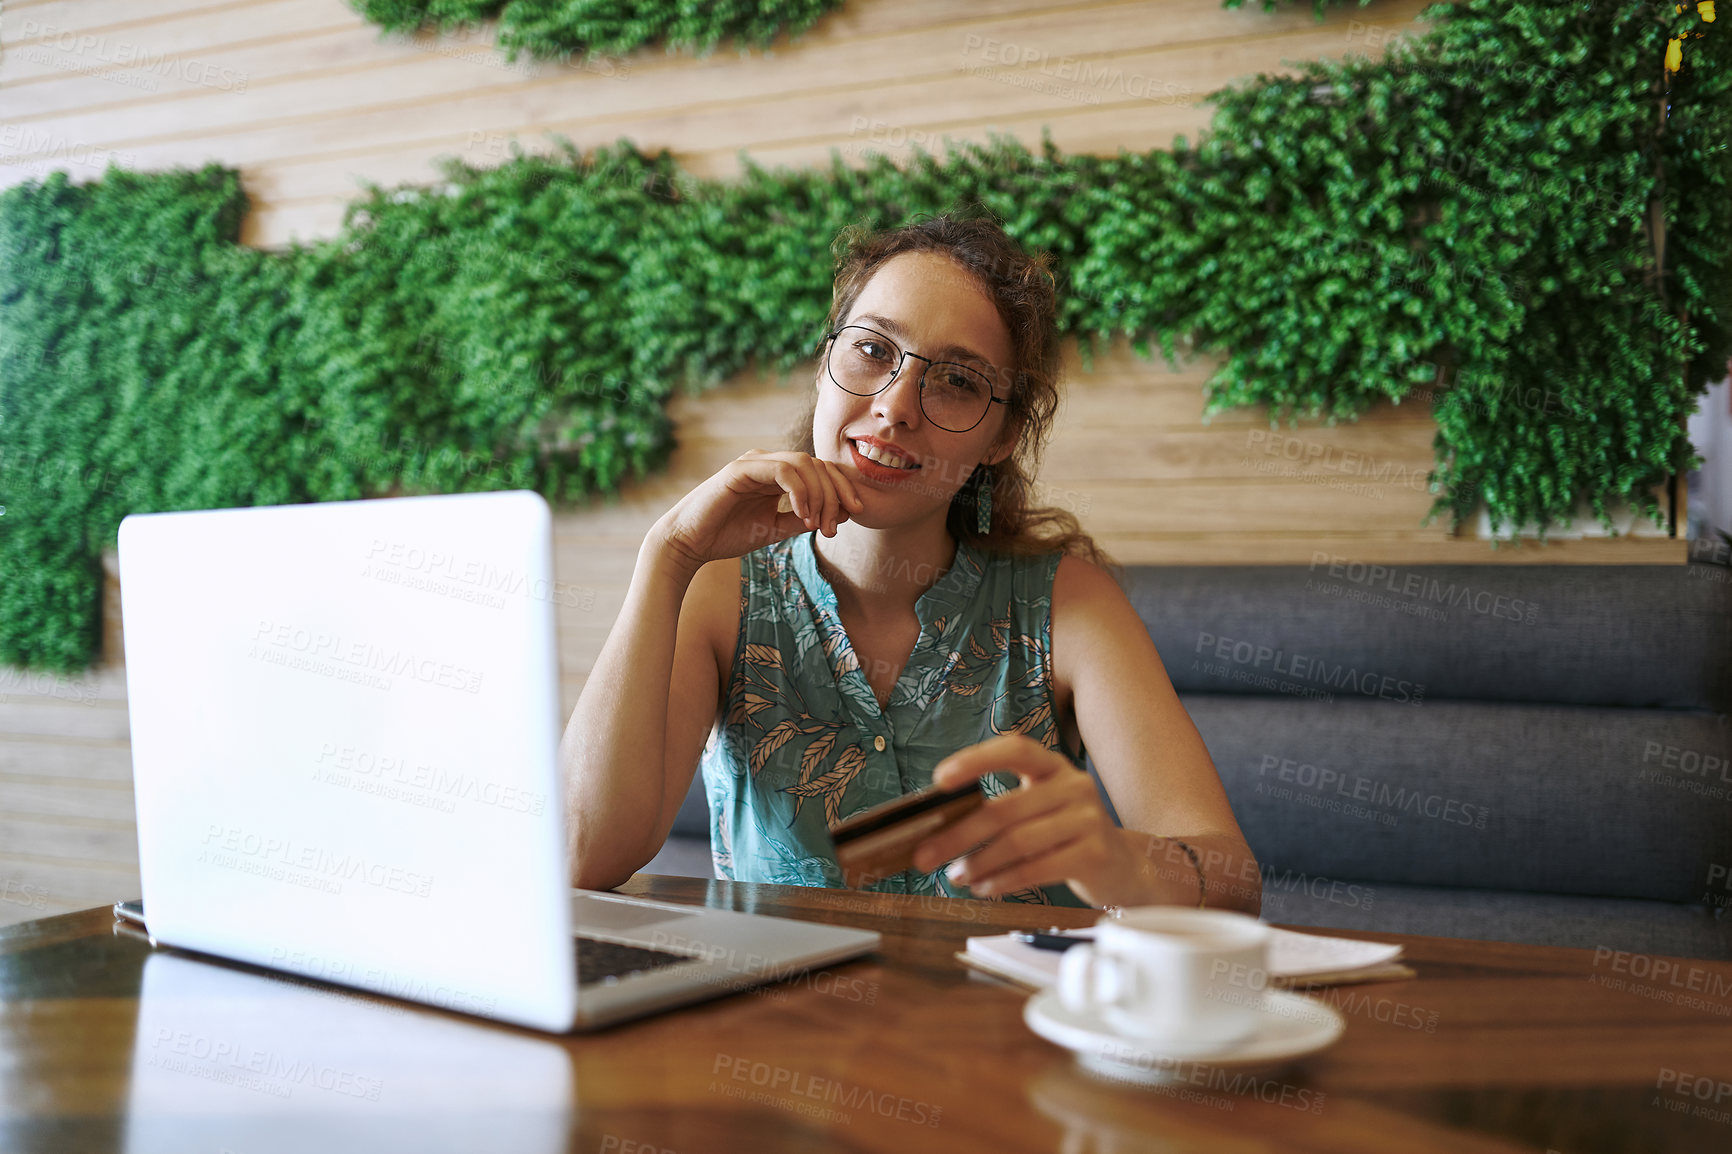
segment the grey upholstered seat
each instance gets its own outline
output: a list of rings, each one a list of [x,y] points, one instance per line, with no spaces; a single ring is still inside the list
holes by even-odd
[[[1124,582],[1215,762],[1246,836],[1264,870],[1265,916],[1271,921],[1732,959],[1732,607],[1732,570],[1711,566],[1370,566],[1321,555],[1303,566],[1129,567]],[[701,785],[696,781],[669,842],[708,840]]]

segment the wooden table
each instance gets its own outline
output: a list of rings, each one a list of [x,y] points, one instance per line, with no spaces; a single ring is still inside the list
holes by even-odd
[[[106,908],[0,929],[0,1150],[274,1152],[586,1151],[596,1154],[698,1154],[711,1151],[1272,1151],[1732,1151],[1732,964],[1397,935],[1354,935],[1403,943],[1417,979],[1317,992],[1345,1015],[1347,1032],[1334,1047],[1274,1075],[1226,1079],[1205,1069],[1162,1089],[1107,1083],[1078,1069],[1069,1053],[1031,1034],[1020,1017],[1026,994],[965,971],[951,956],[970,934],[1094,920],[1088,912],[638,875],[623,890],[635,894],[874,929],[884,934],[882,953],[815,974],[592,1034],[557,1038],[180,954],[117,932]]]

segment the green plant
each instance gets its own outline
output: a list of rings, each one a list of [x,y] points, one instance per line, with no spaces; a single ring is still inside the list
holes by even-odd
[[[1321,63],[1219,92],[1212,131],[1171,151],[1076,157],[1001,140],[895,164],[747,172],[738,181],[699,180],[628,145],[511,160],[487,171],[450,163],[432,186],[367,190],[332,241],[262,253],[237,244],[246,201],[235,171],[125,173],[74,186],[61,174],[0,192],[0,663],[71,669],[87,664],[99,641],[100,556],[126,512],[531,486],[558,502],[604,493],[663,466],[674,436],[663,405],[676,388],[706,388],[750,368],[786,371],[811,352],[827,307],[831,238],[847,223],[887,224],[961,204],[985,205],[1019,241],[1056,255],[1063,328],[1090,345],[1121,335],[1172,356],[1181,337],[1225,360],[1208,385],[1212,408],[1267,404],[1274,419],[1352,419],[1379,397],[1430,404],[1437,418],[1437,511],[1463,518],[1484,502],[1498,526],[1567,521],[1583,499],[1602,517],[1619,500],[1656,513],[1649,490],[1693,462],[1682,418],[1732,350],[1724,279],[1732,258],[1730,39],[1673,7],[1465,1],[1426,12],[1436,30],[1376,61]],[[1704,28],[1664,94],[1663,51],[1679,30]],[[1656,216],[1666,224],[1665,265],[1657,263]]]
[[[1218,110],[1206,141],[1138,162],[1149,180],[1167,185],[1158,212],[1091,246],[1078,276],[1124,286],[1138,268],[1151,269],[1119,319],[1119,331],[1169,340],[1181,332],[1228,360],[1211,385],[1212,408],[1263,403],[1282,415],[1351,419],[1380,395],[1398,399],[1440,381],[1437,479],[1448,493],[1439,505],[1461,518],[1483,497],[1495,528],[1570,520],[1581,497],[1603,521],[1611,501],[1626,501],[1657,518],[1651,486],[1691,463],[1682,424],[1704,382],[1723,375],[1730,343],[1724,286],[1732,252],[1728,190],[1728,40],[1703,37],[1700,59],[1663,94],[1660,64],[1669,35],[1699,18],[1666,5],[1586,6],[1477,2],[1428,8],[1435,34],[1395,45],[1386,61],[1315,62],[1293,78],[1263,78],[1215,95]],[[1658,268],[1650,210],[1657,205],[1670,231],[1664,272]]]
[[[351,5],[365,18],[387,31],[412,32],[426,26],[446,29],[498,18],[497,45],[514,61],[521,51],[541,60],[623,55],[651,43],[663,43],[671,50],[683,48],[706,54],[724,40],[733,40],[742,48],[767,48],[780,33],[797,38],[827,12],[839,7],[842,0],[691,0],[648,2],[627,0],[350,0]]]
[[[1321,22],[1328,8],[1350,2],[1350,0],[1312,0],[1315,17]],[[1263,11],[1270,12],[1278,10],[1282,0],[1262,0]],[[1222,7],[1232,9],[1242,7],[1245,0],[1223,0]],[[1368,6],[1372,0],[1355,0],[1360,7]],[[1297,0],[1288,0],[1289,3]]]

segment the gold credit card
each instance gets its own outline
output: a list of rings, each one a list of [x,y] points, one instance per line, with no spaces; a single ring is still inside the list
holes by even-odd
[[[830,830],[838,863],[848,887],[858,888],[911,868],[914,850],[921,842],[979,807],[985,800],[978,778],[949,791],[933,786],[889,801],[842,821]]]

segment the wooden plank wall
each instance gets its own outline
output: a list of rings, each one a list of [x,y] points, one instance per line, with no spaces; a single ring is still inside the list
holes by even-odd
[[[737,172],[742,149],[763,164],[825,164],[834,149],[850,162],[1004,132],[1036,145],[1044,129],[1066,151],[1166,148],[1178,132],[1194,139],[1211,115],[1202,94],[1298,60],[1384,51],[1427,0],[1384,0],[1313,23],[1308,4],[1267,15],[1254,0],[1230,12],[1213,0],[1063,4],[1048,0],[852,0],[796,43],[745,56],[727,48],[703,59],[655,50],[580,66],[505,61],[492,47],[492,28],[446,37],[382,38],[340,0],[13,0],[0,16],[0,188],[58,169],[93,179],[110,160],[141,170],[216,161],[240,167],[255,205],[242,239],[264,247],[333,234],[359,182],[432,182],[439,156],[497,164],[513,145],[546,152],[556,132],[586,147],[628,136],[646,149],[669,148],[690,171],[719,177]],[[1203,360],[1172,370],[1116,349],[1073,381],[1043,475],[1049,501],[1075,511],[1122,562],[1307,562],[1316,551],[1373,561],[1681,561],[1683,541],[1587,539],[1499,552],[1420,523],[1431,499],[1408,480],[1431,467],[1433,426],[1423,405],[1381,409],[1354,427],[1269,430],[1263,413],[1237,412],[1202,423]],[[138,888],[118,599],[111,576],[105,662],[80,679],[0,671],[0,924],[136,894]],[[682,443],[670,471],[594,508],[563,512],[556,524],[559,579],[595,591],[586,608],[561,609],[562,691],[569,710],[621,601],[642,531],[675,499],[747,447],[779,447],[812,378],[806,369],[791,382],[747,380],[675,405]]]

